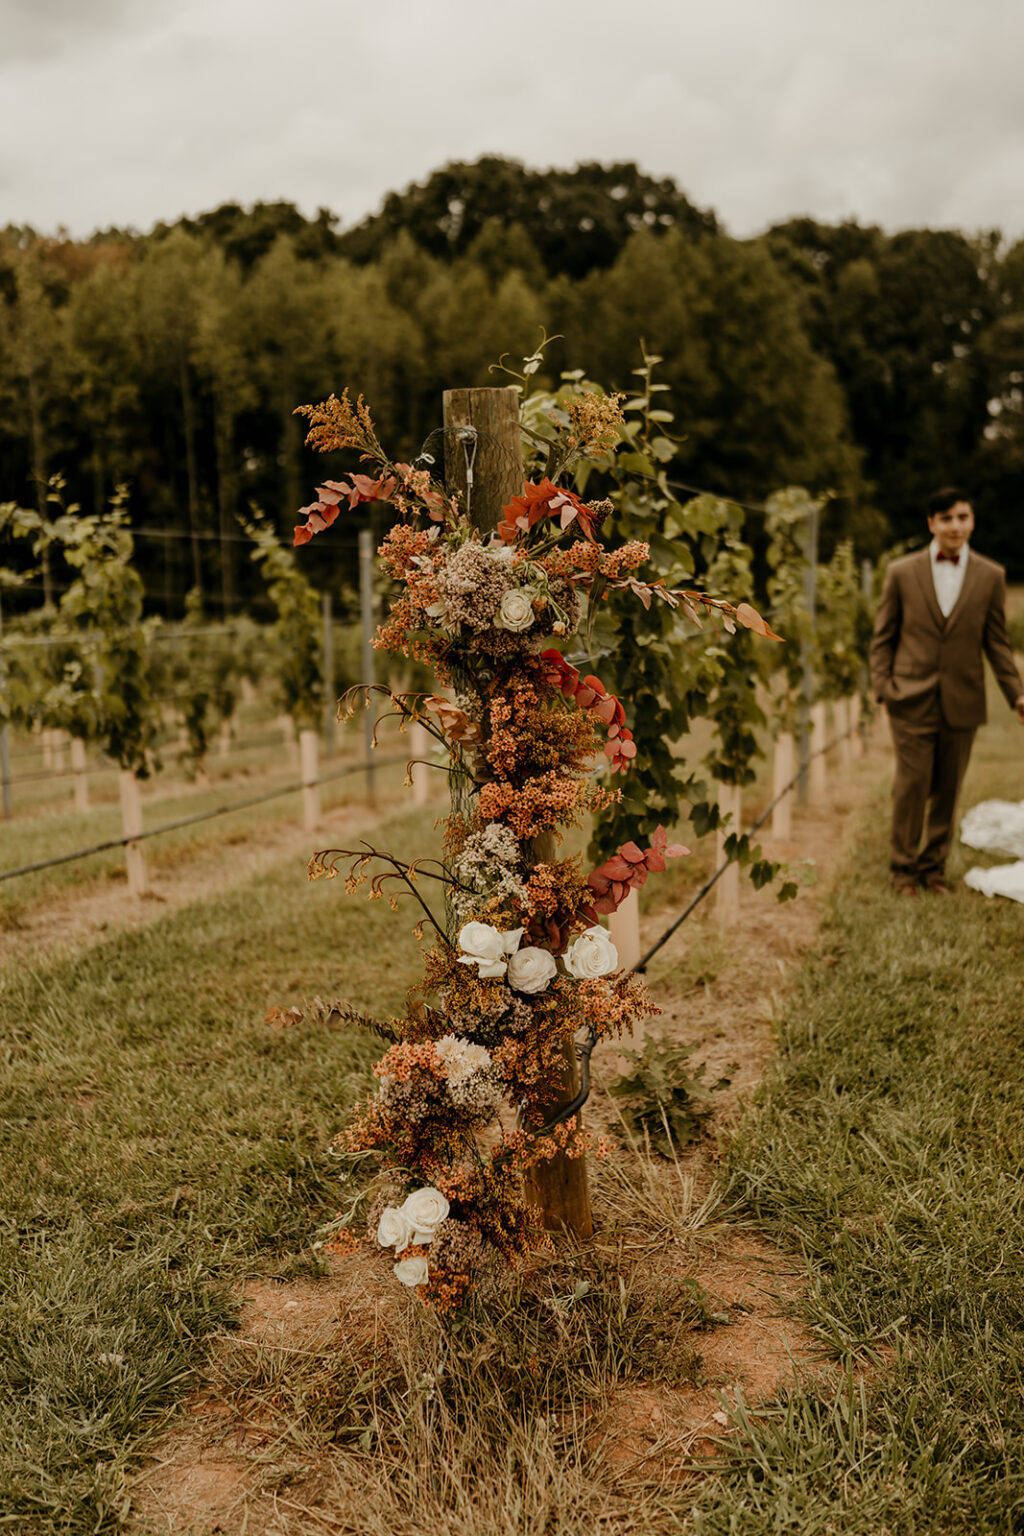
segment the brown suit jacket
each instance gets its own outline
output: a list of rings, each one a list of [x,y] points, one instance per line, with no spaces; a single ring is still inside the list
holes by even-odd
[[[887,570],[870,649],[872,684],[876,698],[892,713],[909,720],[928,711],[937,692],[944,721],[952,729],[972,729],[987,719],[982,654],[987,655],[1000,686],[1012,706],[1024,691],[1007,634],[1005,619],[1005,573],[1002,567],[971,549],[960,595],[948,618],[944,620],[935,595],[928,548],[893,561]]]

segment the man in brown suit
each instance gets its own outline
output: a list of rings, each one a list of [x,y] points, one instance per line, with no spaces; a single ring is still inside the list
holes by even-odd
[[[944,875],[957,801],[977,727],[986,721],[985,682],[982,655],[987,655],[1003,693],[1024,724],[1024,685],[1017,671],[1005,624],[1005,573],[1002,567],[968,548],[975,517],[968,498],[951,487],[931,498],[928,522],[933,541],[925,550],[894,560],[887,570],[870,650],[872,684],[876,698],[887,707],[896,758],[892,811],[891,880],[897,893],[916,897],[919,885],[936,894],[950,893]]]

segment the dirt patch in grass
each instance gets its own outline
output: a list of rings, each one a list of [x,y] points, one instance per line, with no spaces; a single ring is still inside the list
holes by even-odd
[[[327,1279],[280,1282],[258,1278],[245,1285],[238,1331],[222,1339],[208,1380],[186,1405],[185,1410],[136,1481],[133,1508],[140,1529],[197,1536],[271,1536],[335,1528],[325,1516],[319,1523],[310,1503],[318,1504],[331,1453],[315,1442],[304,1445],[301,1429],[290,1420],[288,1394],[273,1387],[289,1375],[309,1386],[310,1364],[354,1343],[372,1352],[373,1337],[394,1305],[371,1261],[360,1254],[344,1259],[329,1257]],[[261,1383],[240,1394],[238,1380]]]
[[[694,1274],[712,1310],[711,1324],[693,1339],[699,1355],[699,1378],[695,1385],[678,1388],[635,1386],[615,1391],[590,1443],[608,1471],[672,1482],[695,1475],[695,1463],[716,1453],[715,1441],[732,1431],[731,1408],[774,1400],[780,1389],[819,1374],[826,1366],[821,1345],[792,1312],[806,1280],[793,1260],[752,1233],[726,1229],[705,1244]]]
[[[781,1387],[831,1370],[818,1339],[795,1315],[807,1279],[800,1265],[752,1231],[717,1218],[713,1193],[720,1146],[774,1053],[774,1012],[802,957],[819,939],[822,902],[844,849],[850,815],[876,784],[886,756],[880,742],[831,789],[827,801],[795,815],[793,840],[783,848],[763,837],[766,851],[818,876],[793,903],[778,906],[771,893],[743,889],[738,920],[724,933],[712,907],[684,926],[650,966],[651,985],[665,1013],[650,1026],[694,1047],[693,1062],[705,1062],[707,1081],[729,1078],[728,1088],[715,1093],[712,1135],[682,1155],[674,1171],[661,1172],[649,1158],[639,1184],[628,1171],[608,1179],[597,1202],[605,1232],[628,1225],[634,1200],[635,1241],[618,1255],[623,1286],[639,1275],[692,1284],[703,1314],[689,1338],[696,1356],[691,1381],[666,1383],[638,1372],[571,1406],[582,1460],[598,1481],[659,1490],[700,1474],[700,1462],[715,1454],[715,1440],[734,1432],[733,1409],[773,1400]],[[262,1381],[285,1381],[342,1346],[374,1358],[375,1342],[393,1333],[403,1301],[369,1257],[333,1260],[330,1279],[284,1282],[253,1280],[246,1288],[239,1335],[224,1340],[207,1386],[194,1397],[137,1483],[135,1509],[152,1531],[271,1536],[360,1530],[357,1466],[373,1460],[352,1442],[340,1447],[288,1417],[296,1402],[289,1392],[231,1390],[232,1356],[262,1352]],[[587,1113],[591,1127],[616,1133],[615,1103],[601,1089],[622,1063],[614,1046],[595,1054],[595,1095]],[[674,914],[655,910],[642,922],[642,946],[652,944]],[[614,1514],[602,1517],[601,1530],[639,1530],[624,1508],[621,1525]],[[445,1532],[477,1529],[454,1521]]]

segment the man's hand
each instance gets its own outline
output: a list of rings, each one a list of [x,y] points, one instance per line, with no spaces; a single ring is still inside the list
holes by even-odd
[[[1024,723],[1024,694],[1022,694],[1015,701],[1014,707],[1021,723]]]

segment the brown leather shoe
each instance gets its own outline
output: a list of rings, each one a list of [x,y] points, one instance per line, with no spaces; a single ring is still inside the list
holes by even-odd
[[[927,879],[923,882],[924,889],[932,894],[946,896],[954,894],[953,888],[945,879],[940,876],[934,876]]]
[[[916,885],[908,882],[894,882],[892,888],[895,895],[902,897],[908,897],[916,900],[918,894],[918,889]]]

